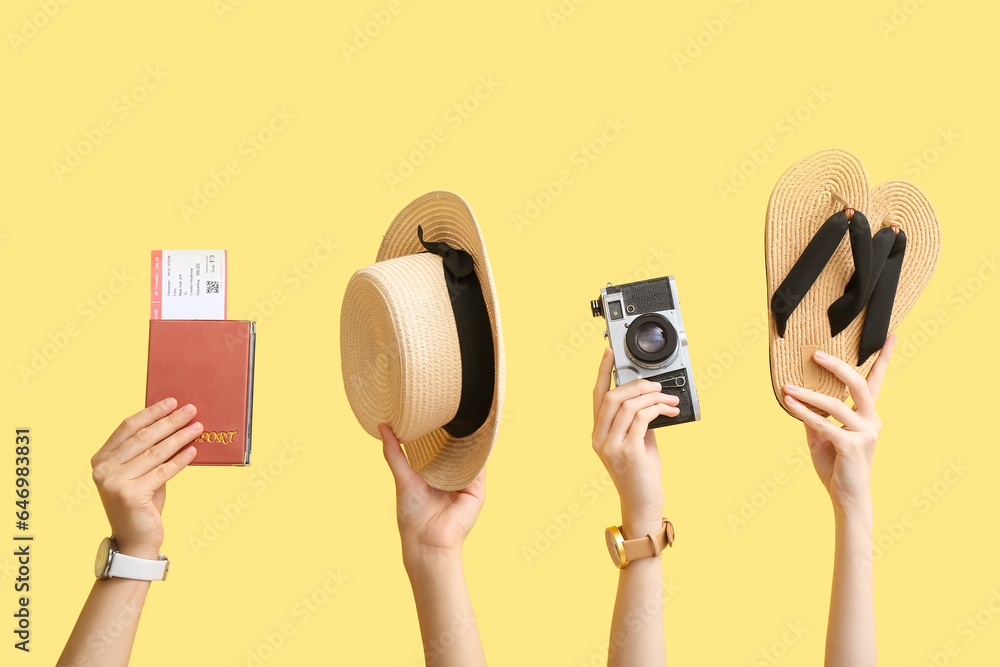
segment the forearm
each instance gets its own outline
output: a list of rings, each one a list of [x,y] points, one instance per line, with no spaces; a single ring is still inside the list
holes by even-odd
[[[826,650],[825,667],[874,667],[877,662],[874,608],[873,563],[872,553],[873,541],[873,514],[871,504],[868,500],[864,505],[846,512],[835,508],[836,538],[834,570]]]
[[[117,578],[96,581],[56,667],[86,667],[99,665],[103,667],[122,667],[128,664],[138,625],[140,614],[151,582]]]
[[[424,648],[426,666],[431,667],[474,667],[487,665],[465,578],[460,552],[443,553],[423,554],[405,559],[407,572],[411,582]]]
[[[664,625],[662,557],[651,557],[634,561],[620,571],[618,587],[611,628],[608,667],[630,667],[640,665],[644,667],[663,667],[666,663]],[[622,527],[624,539],[633,539],[658,529],[654,524],[634,528],[626,522]]]

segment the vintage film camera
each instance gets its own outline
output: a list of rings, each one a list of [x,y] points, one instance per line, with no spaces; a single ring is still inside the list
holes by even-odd
[[[693,375],[674,277],[669,276],[615,286],[610,283],[601,290],[600,298],[591,302],[593,317],[605,317],[607,329],[604,333],[614,354],[615,364],[615,384],[619,386],[637,378],[661,382],[663,393],[678,396],[680,413],[677,417],[659,416],[651,422],[650,429],[665,426],[700,420],[700,407],[693,379]]]

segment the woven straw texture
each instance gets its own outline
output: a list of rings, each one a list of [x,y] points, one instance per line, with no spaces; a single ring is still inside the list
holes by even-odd
[[[505,359],[497,296],[484,242],[472,210],[459,195],[438,190],[417,198],[398,214],[386,232],[374,264],[357,272],[349,283],[341,318],[342,366],[349,403],[366,431],[377,437],[377,423],[389,423],[399,438],[410,465],[433,487],[443,490],[457,490],[468,486],[484,468],[499,430],[505,386]],[[472,254],[494,334],[495,380],[493,405],[486,421],[474,434],[461,438],[451,437],[442,427],[455,416],[461,392],[461,365],[455,325],[440,258],[423,251],[417,235],[418,225],[423,227],[425,241],[445,242]]]
[[[871,190],[865,168],[858,156],[844,148],[826,148],[801,158],[780,177],[772,193],[767,210],[765,230],[765,251],[768,309],[772,296],[815,233],[828,217],[844,207],[831,194],[837,194],[868,218],[873,234],[883,227],[897,222],[907,236],[907,244],[889,327],[891,333],[915,303],[932,276],[940,253],[940,228],[934,208],[922,191],[910,182],[899,180],[887,181]],[[786,413],[781,387],[788,382],[803,386],[802,346],[813,345],[853,365],[857,360],[860,337],[867,307],[843,332],[831,338],[827,309],[841,295],[854,269],[849,239],[846,233],[834,255],[790,318],[783,338],[778,336],[773,318],[769,316],[770,364],[773,392]],[[819,384],[814,390],[844,400],[848,394],[848,388],[827,370],[820,369]],[[878,355],[873,355],[856,370],[865,376]]]
[[[461,390],[461,362],[456,329],[443,273],[442,258],[425,252],[382,262],[358,270],[349,282],[344,299],[341,344],[344,381],[355,416],[369,434],[378,437],[377,424],[388,423],[402,441],[416,439],[452,419],[457,412]]]

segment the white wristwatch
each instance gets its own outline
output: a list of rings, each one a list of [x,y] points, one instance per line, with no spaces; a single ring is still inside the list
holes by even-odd
[[[95,575],[98,579],[121,578],[149,581],[165,580],[169,569],[169,560],[164,554],[160,554],[159,560],[152,560],[125,555],[119,552],[114,536],[103,539],[99,547],[95,564]]]

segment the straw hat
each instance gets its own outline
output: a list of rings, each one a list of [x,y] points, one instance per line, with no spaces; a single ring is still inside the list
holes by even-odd
[[[860,157],[843,148],[826,148],[800,158],[780,177],[771,195],[766,216],[765,249],[772,387],[780,405],[789,412],[782,399],[783,385],[788,382],[845,400],[849,392],[843,382],[811,360],[813,350],[820,349],[853,365],[860,374],[866,375],[886,337],[911,309],[933,274],[941,249],[940,225],[931,202],[914,183],[892,179],[872,188]]]
[[[505,358],[496,291],[484,242],[474,214],[463,198],[453,192],[439,191],[423,195],[405,207],[388,227],[374,263],[355,272],[346,288],[341,315],[341,361],[346,393],[355,416],[367,433],[378,438],[377,424],[388,423],[400,441],[409,463],[433,488],[456,491],[469,485],[484,467],[496,437],[501,417],[505,383]]]

